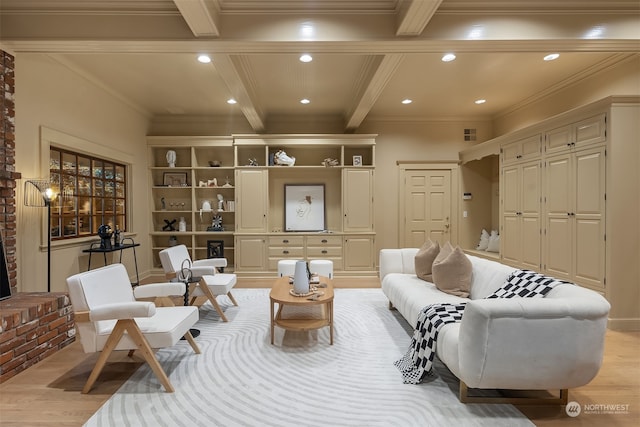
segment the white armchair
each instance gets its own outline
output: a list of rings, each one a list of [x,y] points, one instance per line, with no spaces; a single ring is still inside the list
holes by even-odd
[[[181,283],[167,283],[142,285],[133,290],[125,267],[121,264],[113,264],[104,267],[77,274],[67,278],[70,299],[73,307],[77,333],[85,353],[102,352],[81,393],[88,393],[97,379],[112,351],[117,350],[129,350],[129,357],[138,349],[168,393],[175,391],[154,353],[154,349],[173,346],[184,336],[195,352],[199,355],[200,351],[189,330],[199,319],[197,308],[180,306],[170,307],[158,307],[152,302],[136,301],[136,297],[167,297],[184,295],[185,285]]]
[[[220,273],[216,270],[227,266],[227,260],[224,258],[212,258],[192,261],[187,248],[184,244],[166,248],[159,252],[159,256],[167,279],[172,280],[185,281],[183,269],[188,267],[192,278],[199,278],[190,289],[189,295],[191,296],[190,304],[192,305],[199,296],[204,296],[209,300],[220,316],[223,321],[227,322],[228,320],[217,301],[217,296],[226,294],[234,305],[238,305],[231,292],[237,281],[236,275],[229,273]]]

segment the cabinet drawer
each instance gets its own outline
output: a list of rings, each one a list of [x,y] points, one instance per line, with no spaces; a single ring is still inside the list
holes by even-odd
[[[316,236],[307,236],[307,247],[316,246],[342,246],[342,238],[339,236],[331,236],[320,235]]]
[[[326,247],[307,247],[307,257],[311,259],[312,258],[342,257],[342,246],[333,247],[335,246],[328,246]]]
[[[269,247],[268,254],[269,258],[275,257],[284,258],[304,258],[304,251],[303,247]]]
[[[269,239],[269,246],[276,246],[280,247],[287,246],[303,246],[304,238],[303,236],[270,236]]]

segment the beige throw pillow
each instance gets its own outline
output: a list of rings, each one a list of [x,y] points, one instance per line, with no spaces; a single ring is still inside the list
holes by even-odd
[[[419,250],[415,256],[415,269],[417,277],[428,282],[432,282],[432,265],[437,256],[440,251],[440,247],[438,242],[435,243],[428,239]]]
[[[441,249],[432,266],[433,281],[437,288],[444,292],[461,297],[468,297],[470,292],[471,279],[472,273],[472,265],[470,261],[459,246],[454,249],[448,241]]]

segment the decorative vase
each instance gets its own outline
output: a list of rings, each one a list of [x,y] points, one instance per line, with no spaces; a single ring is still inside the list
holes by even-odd
[[[168,246],[172,247],[177,245],[178,242],[176,236],[170,236],[168,242]]]
[[[305,261],[298,260],[295,265],[293,289],[295,293],[300,294],[307,294],[309,291],[309,280],[307,264]]]
[[[180,217],[179,224],[179,229],[178,231],[182,232],[186,232],[187,230],[186,231],[187,226],[186,221],[184,217]]]

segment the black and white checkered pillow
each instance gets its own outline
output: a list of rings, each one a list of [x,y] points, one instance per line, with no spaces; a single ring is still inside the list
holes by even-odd
[[[555,286],[562,283],[571,283],[528,270],[515,270],[508,278],[505,284],[486,298],[542,298]]]

